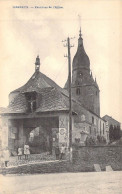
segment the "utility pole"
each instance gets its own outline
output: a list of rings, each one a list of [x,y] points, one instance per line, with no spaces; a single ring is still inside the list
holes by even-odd
[[[61,42],[63,42],[67,41],[66,45],[64,45],[64,47],[68,47],[68,56],[67,55],[63,57],[68,57],[68,79],[69,83],[68,82],[69,90],[69,145],[70,157],[70,161],[72,161],[72,98],[71,83],[71,59],[70,48],[74,46],[70,45],[70,39],[74,39],[73,38],[69,38],[68,36],[67,40]]]
[[[70,47],[70,40],[68,36],[67,40],[68,52],[68,69],[69,75],[68,76],[69,84],[68,82],[69,86],[69,149],[73,148],[72,147],[72,103],[71,98],[72,96],[71,91],[72,93],[71,88],[71,62]]]

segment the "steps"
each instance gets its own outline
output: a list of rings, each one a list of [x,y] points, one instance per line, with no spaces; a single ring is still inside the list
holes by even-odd
[[[99,164],[94,164],[94,170],[97,172],[101,172],[101,168]],[[113,171],[112,167],[109,165],[110,166],[106,166],[106,172],[108,172]]]

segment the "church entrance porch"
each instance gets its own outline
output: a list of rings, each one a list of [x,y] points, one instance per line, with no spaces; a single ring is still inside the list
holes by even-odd
[[[68,113],[63,113],[55,115],[54,116],[50,114],[46,116],[35,117],[32,115],[34,117],[29,118],[26,116],[22,115],[21,118],[13,117],[7,119],[8,127],[8,146],[11,154],[16,156],[18,147],[24,148],[25,143],[29,144],[31,154],[38,154],[46,152],[53,154],[55,153],[55,146],[59,146],[60,148],[63,144],[65,146],[66,150],[68,150],[69,144],[69,131],[68,127],[69,123],[69,118]]]
[[[17,152],[17,148],[20,147],[22,147],[23,148],[26,142],[29,145],[31,154],[39,154],[43,152],[48,152],[52,153],[52,149],[54,145],[59,143],[58,133],[59,131],[59,118],[57,117],[43,117],[41,118],[33,118],[17,119],[13,119],[9,120],[9,134],[8,145],[10,149],[11,153]]]
[[[39,161],[41,156],[41,160],[49,160],[46,158],[54,157],[52,158],[56,159],[55,154],[56,148],[58,144],[60,150],[63,144],[64,148],[65,146],[65,159],[69,158],[68,157],[69,149],[69,116],[68,111],[60,111],[62,112],[43,113],[39,114],[35,113],[29,114],[10,114],[2,116],[2,129],[3,133],[2,134],[3,138],[5,141],[3,148],[8,147],[11,156],[16,156],[12,158],[16,158],[17,152],[19,147],[24,148],[25,143],[29,144],[30,150],[30,158],[31,160],[31,155],[40,155],[39,157]],[[24,155],[23,154],[22,159],[24,159]],[[73,122],[74,124],[74,119]]]

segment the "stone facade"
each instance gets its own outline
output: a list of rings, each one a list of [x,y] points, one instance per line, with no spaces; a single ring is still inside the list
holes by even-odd
[[[114,171],[121,170],[122,170],[122,146],[87,146],[89,147],[82,146],[82,147],[74,149],[73,152],[73,164],[72,171],[94,171],[94,164],[99,164],[101,168],[101,170],[106,170],[106,166],[111,166]]]
[[[106,126],[106,122],[102,119],[96,115],[84,109],[79,115],[74,117],[74,121],[73,138],[73,142],[77,142],[78,141],[84,145],[84,143],[87,137],[92,137],[96,139],[97,141],[97,136],[101,136],[105,138],[107,143],[109,142],[109,130],[107,130]]]
[[[9,119],[0,117],[0,125],[1,131],[0,129],[1,136],[1,140],[0,138],[1,142],[1,147],[3,148],[7,148],[8,147],[9,139],[8,140],[9,133],[8,120]]]

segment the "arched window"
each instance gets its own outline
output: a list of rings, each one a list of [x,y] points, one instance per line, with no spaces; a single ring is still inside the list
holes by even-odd
[[[103,136],[105,131],[104,130],[104,122],[103,125]]]
[[[94,117],[92,115],[92,122],[94,125]]]
[[[76,94],[79,95],[80,95],[80,88],[77,88],[76,90]]]
[[[101,120],[100,122],[100,136],[101,134]]]
[[[89,126],[89,131],[91,135],[91,126]]]
[[[94,128],[94,133],[96,137],[96,128]]]

